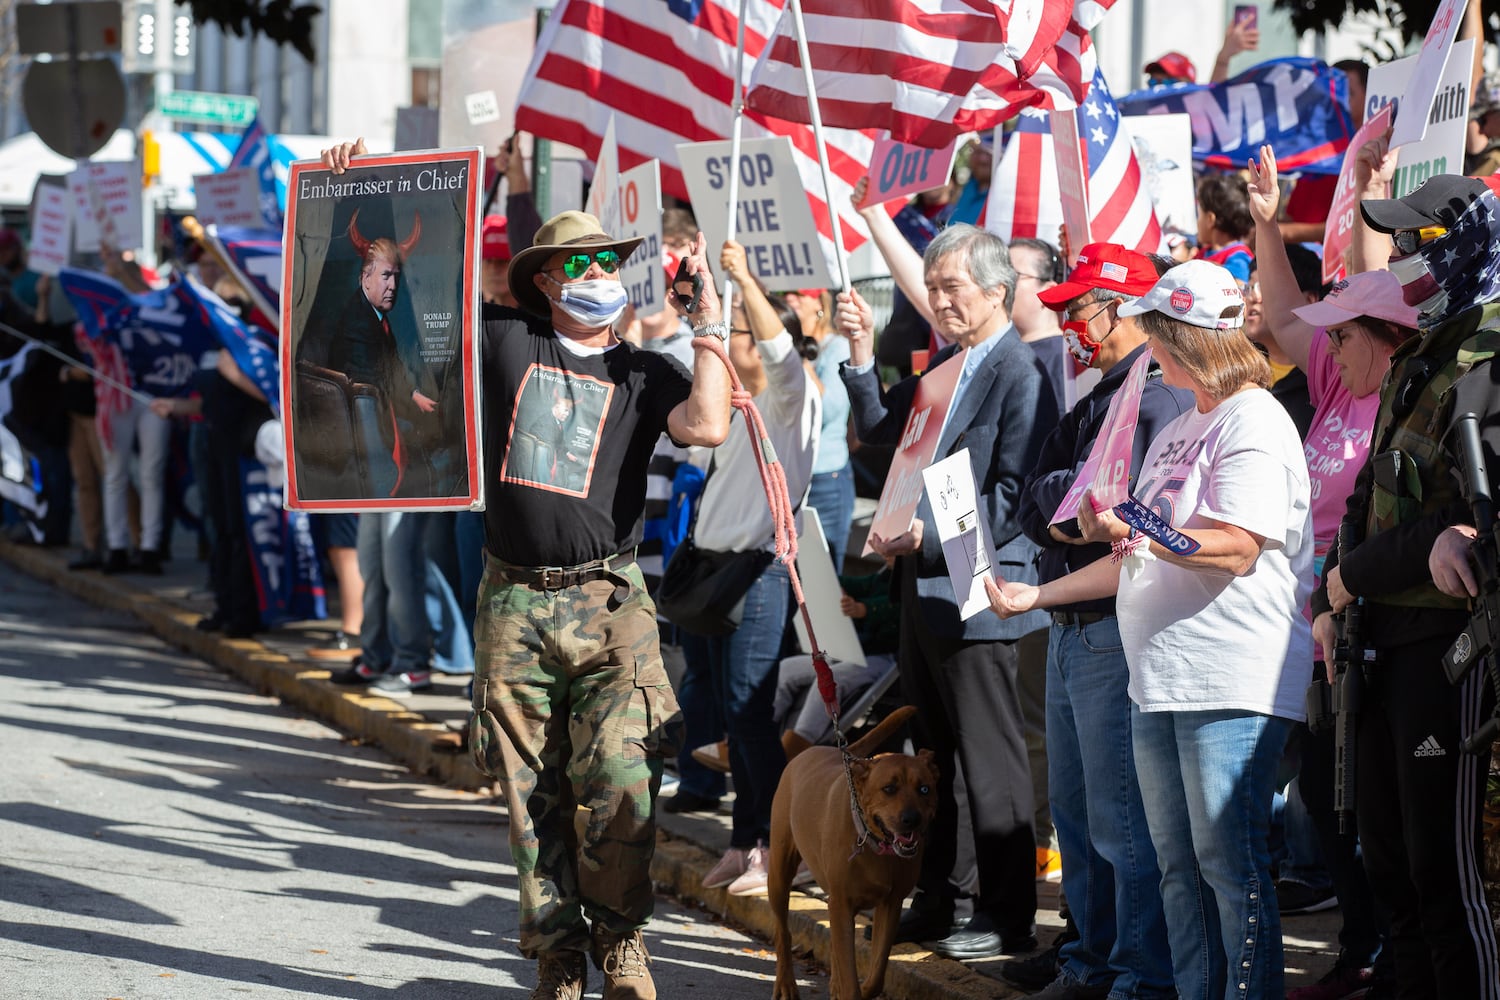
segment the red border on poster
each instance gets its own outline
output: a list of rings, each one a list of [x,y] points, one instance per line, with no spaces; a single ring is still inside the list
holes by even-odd
[[[482,174],[482,151],[477,147],[362,156],[343,174],[336,177],[317,160],[297,161],[290,166],[283,246],[280,358],[286,456],[286,508],[328,512],[366,512],[483,509],[483,470],[481,466],[478,369],[479,211]],[[299,264],[299,236],[314,235],[331,241],[345,236],[343,232],[300,233],[303,179],[347,184],[359,181],[362,175],[385,178],[410,167],[411,177],[440,166],[465,167],[462,182],[440,189],[453,192],[452,205],[463,207],[463,231],[442,242],[442,254],[461,256],[458,301],[453,303],[460,317],[456,362],[460,364],[464,441],[446,443],[462,449],[468,474],[466,489],[451,495],[319,498],[303,496],[295,458],[297,434],[293,390],[297,348],[303,332],[292,320],[298,308],[301,276],[308,268]],[[322,199],[340,203],[351,200],[396,203],[409,188],[400,192],[351,194]],[[428,240],[443,238],[441,229],[429,228]],[[320,277],[327,260],[316,263]]]

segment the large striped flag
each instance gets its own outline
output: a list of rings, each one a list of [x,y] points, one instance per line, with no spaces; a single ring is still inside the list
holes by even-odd
[[[887,129],[896,140],[931,147],[943,147],[959,133],[990,130],[1028,107],[1070,109],[1084,98],[1097,61],[1088,32],[1114,0],[1055,0],[803,0],[804,21],[820,111],[825,125]],[[748,106],[787,119],[807,122],[810,112],[790,12],[786,12],[756,65],[747,99]]]
[[[546,23],[519,95],[516,128],[575,146],[596,160],[611,113],[615,116],[621,170],[653,158],[660,160],[662,191],[687,200],[676,145],[730,137],[739,0],[560,0]],[[868,239],[868,232],[849,199],[853,186],[867,171],[874,138],[860,132],[830,128],[825,134],[844,243],[850,249]],[[747,111],[743,136],[789,135],[814,218],[832,261],[832,232],[811,128]],[[746,76],[780,16],[781,0],[749,0],[746,18]]]
[[[1090,226],[1094,241],[1121,244],[1143,252],[1157,252],[1163,235],[1131,140],[1101,72],[1096,70],[1086,101],[1075,111],[1078,133],[1087,150]],[[1062,218],[1053,143],[1045,111],[1025,112],[1010,140],[992,181],[985,226],[1008,240],[1036,236],[1054,243]]]

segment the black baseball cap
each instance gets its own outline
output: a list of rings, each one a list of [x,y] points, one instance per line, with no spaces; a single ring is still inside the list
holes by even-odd
[[[1399,199],[1372,199],[1361,202],[1361,211],[1365,220],[1372,229],[1387,234],[1405,230],[1414,230],[1436,225],[1451,230],[1472,203],[1491,187],[1481,179],[1448,174],[1442,174],[1430,178],[1412,192]]]

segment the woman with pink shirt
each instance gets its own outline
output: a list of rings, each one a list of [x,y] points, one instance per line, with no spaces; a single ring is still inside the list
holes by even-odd
[[[1314,567],[1319,578],[1357,477],[1371,447],[1371,434],[1379,406],[1378,391],[1396,347],[1416,332],[1417,310],[1405,304],[1398,279],[1386,270],[1360,272],[1336,284],[1323,301],[1297,306],[1303,301],[1280,235],[1277,218],[1280,196],[1274,152],[1264,145],[1258,163],[1250,162],[1249,201],[1255,219],[1260,289],[1265,311],[1266,336],[1306,374],[1314,416],[1304,443],[1311,485],[1311,514],[1315,543]],[[1302,756],[1299,785],[1304,805],[1318,829],[1318,837],[1343,917],[1338,962],[1317,984],[1289,991],[1287,1000],[1323,1000],[1366,987],[1374,980],[1373,963],[1382,941],[1368,882],[1355,852],[1354,834],[1340,835],[1333,811],[1333,734],[1314,735],[1301,728]],[[1289,910],[1294,891],[1287,889],[1282,911]]]

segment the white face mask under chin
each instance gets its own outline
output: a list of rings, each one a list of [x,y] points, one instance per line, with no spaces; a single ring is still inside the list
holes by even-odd
[[[560,288],[560,296],[551,299],[563,312],[581,325],[592,327],[611,327],[620,317],[628,304],[628,297],[622,284],[618,280],[595,279],[564,284],[548,276],[548,280]]]

